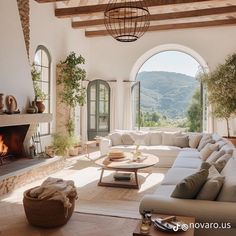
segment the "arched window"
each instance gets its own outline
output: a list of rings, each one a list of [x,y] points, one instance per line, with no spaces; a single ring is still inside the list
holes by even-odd
[[[46,96],[46,98],[44,102],[45,108],[45,113],[50,113],[50,109],[51,91],[51,58],[50,54],[48,50],[45,46],[40,45],[37,48],[34,59],[34,62],[36,70],[41,73],[41,78],[38,82],[41,89]],[[49,135],[50,133],[50,123],[41,123],[40,126],[40,134],[43,135]]]
[[[108,134],[110,130],[110,89],[109,85],[106,81],[100,80],[94,80],[89,83],[87,90],[87,96],[88,103],[87,101],[88,111],[88,140],[92,140],[93,139],[97,136],[104,136]]]
[[[152,128],[160,128],[181,129],[191,131],[202,131],[203,127],[203,93],[201,83],[196,78],[197,74],[204,69],[197,60],[188,54],[177,50],[167,50],[156,54],[146,60],[140,68],[135,79],[140,83],[140,102],[135,104],[139,104],[139,107],[133,111],[133,121],[134,127]]]

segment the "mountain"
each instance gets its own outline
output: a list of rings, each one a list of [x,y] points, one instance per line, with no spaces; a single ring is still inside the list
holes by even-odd
[[[192,97],[196,89],[200,89],[200,83],[193,77],[184,74],[172,72],[156,71],[150,72],[142,72],[138,73],[137,78],[141,85],[141,110],[147,112],[157,112],[167,117],[172,119],[181,118],[185,117],[186,112],[189,105]]]

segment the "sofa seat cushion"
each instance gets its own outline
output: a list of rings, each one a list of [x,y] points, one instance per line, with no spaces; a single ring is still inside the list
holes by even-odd
[[[183,148],[179,153],[178,157],[185,158],[200,158],[200,152],[195,149],[189,148]]]
[[[171,193],[174,191],[175,187],[175,185],[163,185],[161,184],[154,193],[156,195],[161,196],[170,197]]]
[[[160,145],[156,146],[141,146],[141,151],[152,154],[158,156],[164,156],[173,157],[177,157],[177,156],[181,150],[181,148],[174,146],[167,146],[163,145]]]
[[[193,158],[192,157],[186,158],[182,158],[178,157],[175,161],[173,165],[173,168],[185,168],[198,169],[201,165],[202,162],[200,158],[199,157]]]
[[[192,175],[192,174],[196,173],[196,169],[186,168],[171,168],[166,174],[164,180],[162,181],[162,185],[174,185],[178,184],[181,180],[188,176]]]

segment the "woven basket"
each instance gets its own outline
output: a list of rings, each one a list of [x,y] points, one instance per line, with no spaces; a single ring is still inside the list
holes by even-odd
[[[72,207],[68,209],[66,209],[61,201],[53,200],[41,200],[33,198],[29,196],[29,193],[33,188],[24,192],[23,204],[27,220],[31,225],[43,227],[48,228],[60,226],[66,224],[72,215],[74,210],[75,204],[75,197],[71,198],[69,198],[72,205]]]

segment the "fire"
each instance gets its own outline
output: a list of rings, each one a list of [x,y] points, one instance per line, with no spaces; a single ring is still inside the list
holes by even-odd
[[[3,156],[7,154],[8,149],[7,145],[4,144],[3,137],[4,136],[0,135],[0,156]]]

